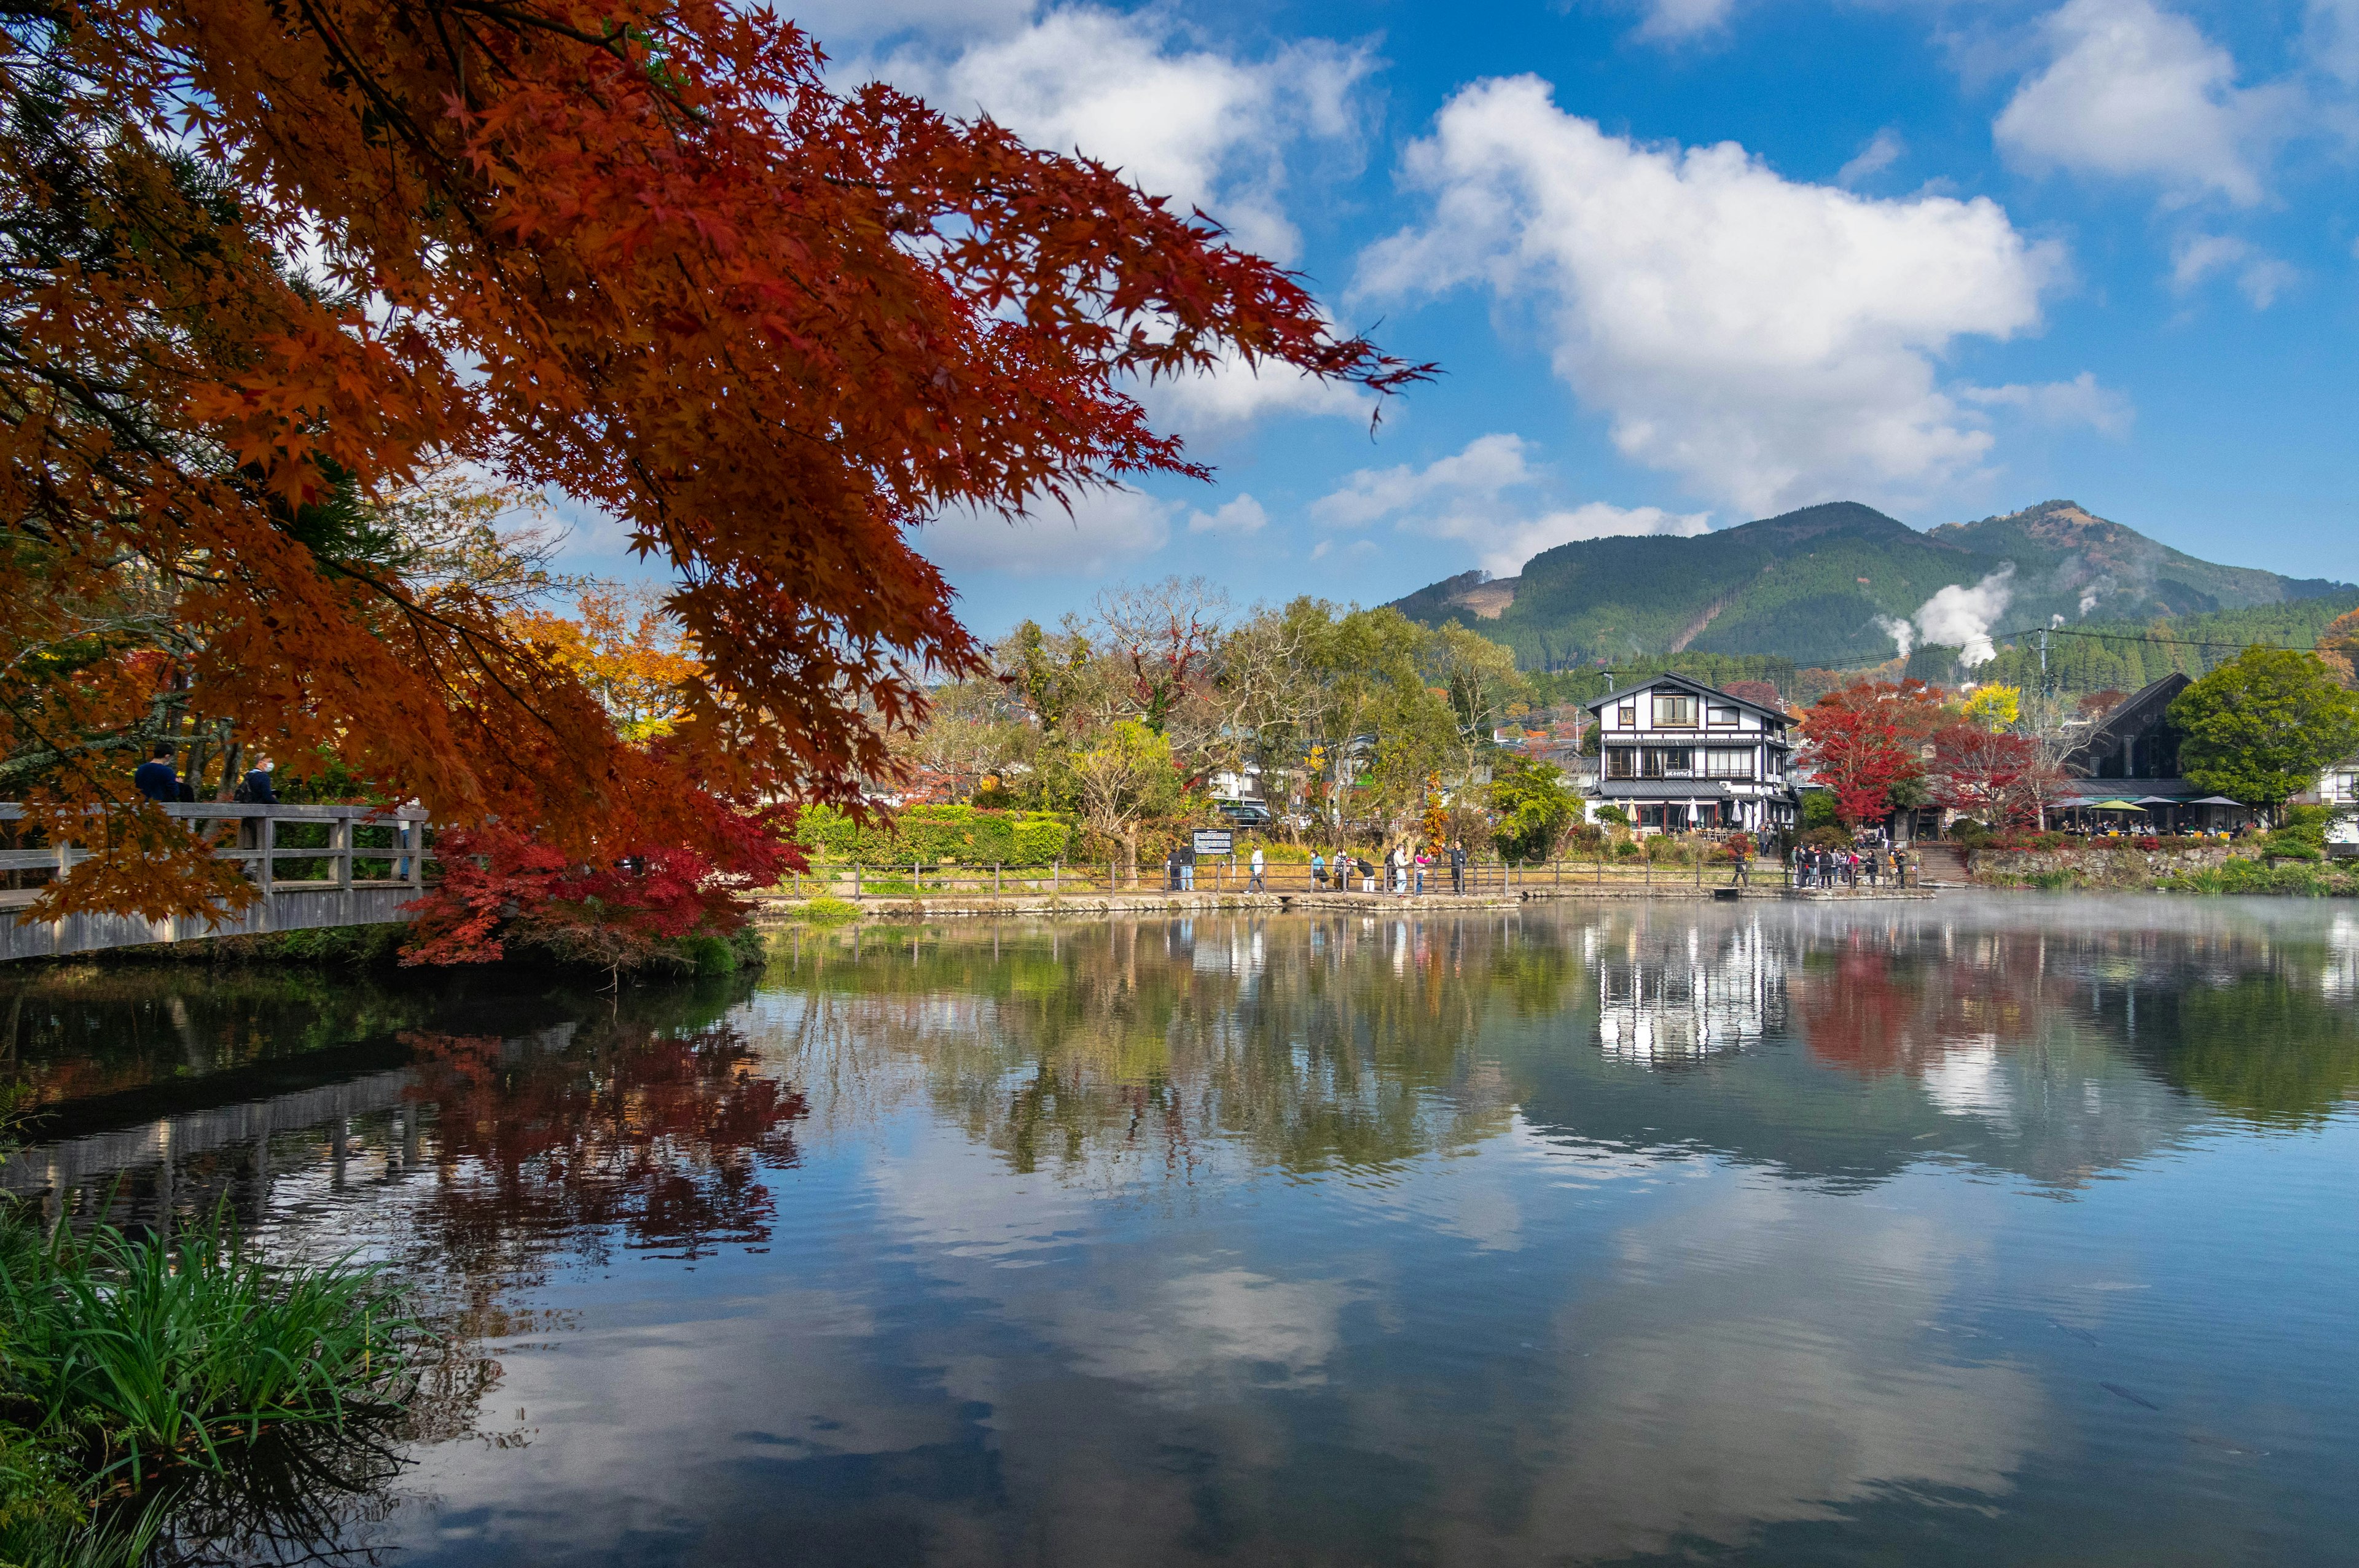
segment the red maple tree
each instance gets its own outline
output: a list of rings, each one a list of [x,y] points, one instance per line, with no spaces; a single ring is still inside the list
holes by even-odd
[[[2030,737],[1994,730],[1970,722],[1948,725],[1934,732],[1932,778],[1935,798],[1940,804],[1993,827],[2036,822],[2039,814],[2043,773],[2039,744]]]
[[[1899,684],[1857,683],[1826,695],[1803,713],[1802,725],[1805,752],[1814,780],[1832,792],[1839,817],[1848,828],[1883,818],[1891,809],[1894,788],[1924,776],[1919,750],[1941,711],[1940,689],[1912,679]]]
[[[388,799],[418,798],[442,823],[529,829],[575,865],[609,865],[654,843],[721,859],[717,823],[777,797],[857,803],[858,780],[892,773],[887,734],[923,718],[927,678],[981,669],[982,654],[910,535],[942,511],[1054,508],[1122,475],[1202,473],[1132,395],[1142,380],[1266,360],[1387,393],[1426,373],[1335,331],[1298,281],[1093,161],[1033,149],[989,121],[954,121],[884,85],[834,92],[813,40],[767,9],[702,0],[97,0],[10,20],[0,36],[0,306],[12,345],[0,368],[0,501],[13,545],[0,558],[0,743],[41,827],[108,850],[47,890],[36,910],[213,908],[245,895],[234,874],[126,788],[136,747],[200,721],[290,754],[327,750]],[[604,513],[669,579],[666,606],[700,659],[663,748],[633,743],[567,662],[517,632],[473,584],[420,582],[371,521],[407,487],[453,464]]]

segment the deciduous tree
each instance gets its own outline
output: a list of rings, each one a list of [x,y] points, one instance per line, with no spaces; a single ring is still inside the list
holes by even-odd
[[[1831,791],[1839,820],[1849,829],[1882,818],[1891,810],[1894,789],[1914,784],[1924,776],[1918,751],[1918,733],[1930,734],[1929,710],[1939,711],[1924,694],[1932,689],[1912,680],[1897,687],[1861,683],[1827,694],[1805,711],[1802,723],[1806,758],[1813,769],[1812,778]]]
[[[2325,766],[2359,752],[2359,695],[2343,687],[2316,655],[2301,651],[2255,646],[2191,684],[2169,705],[2169,719],[2180,731],[2180,753],[2185,776],[2203,788],[2273,812],[2288,798],[2314,783]]]
[[[713,858],[715,822],[774,795],[854,801],[860,779],[893,769],[886,737],[922,715],[924,678],[980,669],[983,657],[909,535],[940,511],[1053,508],[1118,475],[1201,472],[1132,395],[1139,380],[1267,360],[1386,392],[1422,373],[1335,331],[1297,282],[1091,161],[1034,150],[989,121],[955,122],[881,84],[836,92],[810,38],[760,6],[468,0],[103,0],[12,10],[0,38],[0,755],[41,759],[27,797],[49,830],[119,848],[49,890],[37,911],[186,908],[235,898],[235,881],[127,792],[122,758],[171,692],[236,733],[295,752],[331,747],[384,791],[454,823],[528,826],[582,866],[663,842]],[[456,580],[429,594],[371,524],[406,489],[451,462],[603,512],[669,579],[665,607],[698,661],[661,746],[634,743],[570,665],[509,624],[496,598]],[[202,629],[190,650],[158,657],[157,622]]]

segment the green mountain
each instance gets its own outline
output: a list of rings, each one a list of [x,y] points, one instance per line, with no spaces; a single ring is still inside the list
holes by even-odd
[[[1396,601],[1395,608],[1428,625],[1457,621],[1513,649],[1525,668],[1559,669],[1680,653],[1766,655],[1833,668],[1878,662],[1896,654],[1894,631],[1945,588],[1971,590],[1957,614],[1933,620],[1938,642],[1957,643],[1960,616],[1995,633],[2064,622],[2137,622],[2323,598],[2351,591],[2346,585],[2203,562],[2060,500],[2019,513],[1920,532],[1857,503],[1828,503],[1694,537],[1621,536],[1573,542],[1535,556],[1516,579],[1451,578]]]

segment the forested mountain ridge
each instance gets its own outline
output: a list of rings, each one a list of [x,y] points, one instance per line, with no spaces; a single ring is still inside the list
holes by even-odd
[[[1524,668],[1562,668],[1680,652],[1768,655],[1837,668],[1881,661],[1896,653],[1895,631],[1944,588],[1993,583],[1994,633],[2051,621],[2139,621],[2281,602],[2342,591],[2345,585],[2202,562],[2062,501],[2016,514],[1920,532],[1858,503],[1832,503],[1694,537],[1618,536],[1565,544],[1534,557],[1516,579],[1487,580],[1473,573],[1445,580],[1396,601],[1395,609],[1429,626],[1455,620],[1513,649]]]

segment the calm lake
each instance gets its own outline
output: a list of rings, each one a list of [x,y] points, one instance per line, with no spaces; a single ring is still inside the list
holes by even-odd
[[[322,1547],[396,1563],[752,1564],[2317,1563],[2359,1561],[2359,918],[2329,903],[2023,897],[1832,906],[1531,905],[1522,914],[947,924],[782,934],[761,977],[606,996],[487,972],[364,982],[314,972],[142,967],[0,976],[8,1069],[49,1111],[6,1181],[71,1217],[194,1215],[223,1201],[277,1249],[380,1256],[418,1281],[423,1312],[450,1338],[411,1422],[375,1458],[201,1515],[225,1560],[296,1559]]]

